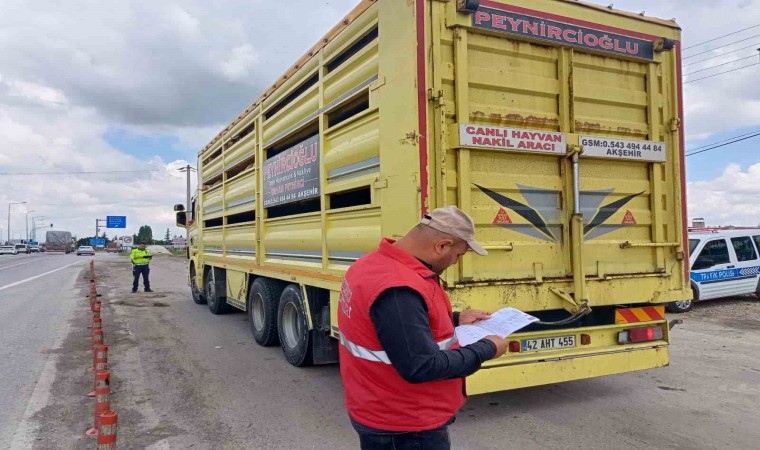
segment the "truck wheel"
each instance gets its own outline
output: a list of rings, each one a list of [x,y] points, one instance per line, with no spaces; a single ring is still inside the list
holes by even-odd
[[[209,276],[209,278],[206,283],[206,291],[205,295],[208,305],[208,307],[212,314],[217,315],[225,314],[229,309],[224,297],[217,290],[216,283],[213,278]]]
[[[190,271],[190,282],[191,290],[193,301],[197,304],[206,304],[206,299],[197,285],[197,280],[195,267],[193,266]]]
[[[279,300],[280,290],[277,283],[265,278],[258,278],[252,283],[248,292],[247,307],[250,322],[251,330],[254,339],[259,345],[266,346],[278,345],[279,341],[277,322],[277,315]]]
[[[301,296],[301,291],[298,285],[291,284],[285,288],[280,299],[278,313],[278,325],[279,335],[282,351],[289,363],[297,367],[312,365],[311,333],[307,325],[306,314]]]

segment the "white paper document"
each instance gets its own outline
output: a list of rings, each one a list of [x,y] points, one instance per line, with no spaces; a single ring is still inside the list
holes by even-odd
[[[528,325],[539,320],[539,319],[514,308],[508,307],[497,311],[491,315],[490,319],[484,320],[472,325],[463,325],[456,327],[455,332],[460,345],[463,346],[473,343],[487,336],[492,335],[499,336],[503,338]]]

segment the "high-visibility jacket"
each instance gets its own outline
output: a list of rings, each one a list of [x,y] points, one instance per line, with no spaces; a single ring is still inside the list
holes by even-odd
[[[140,248],[136,248],[131,251],[130,258],[134,265],[145,265],[149,264],[150,260],[150,253],[147,249],[143,250],[139,249]]]
[[[465,402],[463,378],[413,384],[405,381],[393,367],[378,338],[370,314],[370,308],[381,293],[389,288],[410,287],[422,296],[427,306],[432,335],[440,349],[453,349],[459,346],[454,334],[453,317],[450,301],[439,283],[437,275],[410,254],[394,246],[393,240],[384,239],[377,250],[359,259],[347,272],[341,289],[338,314],[340,334],[340,367],[348,412],[353,419],[363,425],[380,430],[409,432],[435,429],[449,421]]]

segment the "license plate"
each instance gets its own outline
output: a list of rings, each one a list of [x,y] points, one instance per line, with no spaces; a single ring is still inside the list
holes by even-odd
[[[526,339],[522,340],[522,352],[533,351],[550,350],[552,349],[576,347],[576,335],[569,335],[567,336],[561,336],[533,339]]]

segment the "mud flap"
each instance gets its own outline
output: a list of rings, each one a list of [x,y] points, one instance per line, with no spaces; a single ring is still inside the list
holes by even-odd
[[[338,341],[329,335],[330,329],[330,307],[325,304],[320,311],[316,325],[310,332],[312,333],[312,355],[314,364],[328,364],[338,362]]]

